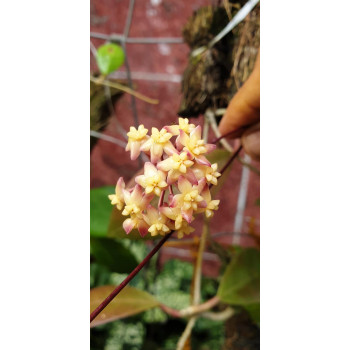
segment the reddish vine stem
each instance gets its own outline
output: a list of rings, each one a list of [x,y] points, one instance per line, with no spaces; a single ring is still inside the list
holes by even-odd
[[[240,136],[242,132],[248,128],[247,126],[243,126],[243,127],[238,128],[223,135],[213,140],[211,143],[215,144],[224,138],[230,137],[231,139],[236,138]]]
[[[158,204],[158,207],[162,206],[163,204],[165,192],[165,191],[164,189],[161,193]]]
[[[220,170],[221,176],[224,172],[229,166],[238,155],[242,149],[242,145],[240,145],[238,149],[234,152],[230,159],[229,159],[225,165],[225,166]]]
[[[136,275],[148,262],[153,256],[162,246],[170,237],[175,231],[171,231],[170,233],[163,237],[161,241],[158,242],[158,243],[144,259],[124,280],[119,286],[115,288],[109,296],[90,314],[90,324],[99,314],[120,292]]]

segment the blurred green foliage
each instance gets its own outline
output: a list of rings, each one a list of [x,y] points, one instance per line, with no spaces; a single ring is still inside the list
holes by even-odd
[[[107,232],[111,214],[113,207],[108,199],[108,195],[114,193],[115,188],[111,186],[104,187],[96,188],[90,190],[90,236],[97,237],[107,237]]]
[[[91,237],[90,241],[91,251],[91,255],[94,257],[96,262],[109,268],[110,271],[122,273],[130,273],[138,264],[136,259],[132,252],[128,249],[120,242],[113,239],[103,238],[97,238]]]
[[[155,308],[135,316],[105,324],[91,329],[91,350],[111,349],[154,350],[172,350],[176,348],[176,344],[186,325],[186,320],[171,318],[160,309]],[[156,258],[131,281],[130,285],[149,292],[162,302],[172,307],[180,309],[190,305],[190,289],[193,270],[193,264],[177,260],[168,260],[160,271],[157,269]],[[224,326],[223,322],[212,321],[204,319],[199,319],[195,326],[192,337],[193,349],[203,350],[210,349],[220,349],[224,340]],[[105,267],[92,262],[91,275],[91,288],[99,285],[114,284],[120,283],[127,275],[108,271]],[[218,285],[218,280],[203,277],[202,298],[206,300],[215,295]],[[135,249],[143,250],[146,246],[142,241],[133,241],[133,246],[139,246]]]
[[[221,301],[233,305],[249,305],[258,303],[260,295],[260,253],[257,249],[249,248],[237,250],[230,263],[227,267],[219,286],[218,295]]]

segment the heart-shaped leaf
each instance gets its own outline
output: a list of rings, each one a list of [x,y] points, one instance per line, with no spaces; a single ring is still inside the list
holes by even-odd
[[[247,305],[259,302],[260,298],[260,253],[258,250],[251,248],[247,248],[238,250],[230,263],[227,267],[219,286],[218,293],[220,300],[226,303],[234,305]]]
[[[128,317],[158,306],[159,303],[153,296],[146,292],[130,286],[126,286],[94,320],[91,324],[92,327],[110,322],[116,320]],[[96,309],[99,304],[115,289],[115,286],[108,285],[95,288],[90,291],[90,312]]]
[[[101,46],[97,49],[97,53],[96,58],[98,67],[101,73],[105,75],[109,74],[116,70],[124,64],[125,58],[125,54],[123,50],[118,44],[109,43]]]

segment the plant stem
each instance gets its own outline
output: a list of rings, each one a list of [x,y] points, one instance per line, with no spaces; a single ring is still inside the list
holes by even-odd
[[[197,317],[195,316],[191,318],[187,324],[187,325],[184,331],[179,340],[177,345],[176,350],[183,350],[185,346],[187,340],[190,335],[193,328],[197,319]]]
[[[170,237],[175,231],[171,231],[170,233],[163,237],[151,251],[137,267],[129,274],[119,286],[115,288],[109,296],[90,314],[90,324],[97,316],[120,292],[136,275],[148,262],[153,256],[162,246]]]
[[[225,165],[225,166],[220,170],[221,176],[224,172],[229,166],[238,155],[239,153],[242,149],[242,145],[241,144],[237,150],[236,150],[228,161]]]
[[[111,87],[125,92],[142,100],[151,104],[158,104],[159,102],[158,100],[154,99],[152,99],[128,87],[123,85],[116,82],[111,82],[107,80],[103,80],[100,78],[96,78],[91,76],[90,79],[93,82],[98,85],[101,85]]]
[[[247,127],[245,126],[233,130],[223,135],[217,136],[220,134],[216,134],[217,138],[212,141],[211,143],[215,144],[220,141],[221,143],[222,139],[223,139],[228,137],[232,139],[239,137],[243,131],[247,129]]]
[[[116,124],[116,128],[117,130],[127,142],[128,138],[126,131],[123,128],[119,120],[118,120],[114,105],[113,104],[111,93],[111,90],[109,86],[104,86],[104,91],[107,101],[108,107],[110,111],[111,115],[113,115],[115,118]]]
[[[176,318],[190,317],[201,314],[208,311],[218,304],[220,301],[218,297],[214,295],[214,297],[201,304],[197,305],[193,305],[188,307],[181,310],[177,310],[163,304],[160,304],[160,308],[169,315]]]
[[[199,243],[199,240],[197,236],[192,237],[194,238],[184,239],[180,239],[182,240],[177,239],[173,239],[168,241],[165,245],[165,247],[176,247],[181,246],[179,247],[186,246],[192,246],[195,248],[197,248]]]
[[[209,230],[208,220],[205,218],[204,222],[203,229],[198,250],[197,255],[196,263],[194,271],[194,279],[193,296],[192,305],[190,308],[190,312],[193,313],[193,308],[200,304],[201,292],[201,284],[202,268],[203,254],[205,247],[207,237]],[[186,327],[178,342],[177,346],[177,350],[182,350],[184,347],[191,334],[192,329],[194,326],[198,316],[195,315],[190,318]],[[183,312],[185,311],[182,311],[182,314],[184,317]]]
[[[165,192],[165,191],[164,189],[161,193],[158,203],[158,208],[162,206],[163,204]]]
[[[202,234],[200,238],[200,242],[198,250],[196,264],[195,269],[194,284],[193,301],[193,305],[197,305],[200,304],[200,300],[201,296],[200,292],[201,290],[201,283],[202,267],[203,255],[207,238],[209,229],[208,224],[208,220],[205,216],[204,221]]]
[[[172,185],[169,185],[169,193],[172,195],[174,195]]]
[[[228,307],[224,310],[219,312],[206,312],[202,314],[203,315],[201,316],[214,321],[225,321],[232,316],[233,316],[234,312],[234,309],[230,307]]]
[[[234,151],[233,150],[230,144],[224,139],[222,139],[222,138],[219,131],[218,126],[216,121],[214,112],[210,110],[206,110],[205,115],[210,124],[210,126],[212,129],[214,133],[224,148],[230,152]]]
[[[206,144],[207,142],[208,144],[208,139],[209,125],[209,121],[206,115],[204,115],[204,121],[203,130],[203,134],[202,132],[203,137],[202,137]]]
[[[209,310],[215,306],[220,302],[220,299],[216,296],[214,296],[214,297],[203,303],[202,304],[190,306],[184,309],[179,311],[182,318],[183,317],[187,317],[196,315]]]

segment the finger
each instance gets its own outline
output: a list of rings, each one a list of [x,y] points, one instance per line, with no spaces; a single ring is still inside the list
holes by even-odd
[[[250,128],[243,134],[241,139],[243,148],[244,148],[245,152],[249,155],[255,160],[259,161],[260,159],[260,123],[257,123]]]
[[[220,133],[225,134],[242,127],[253,124],[259,121],[260,115],[260,59],[258,54],[256,62],[253,71],[248,79],[238,91],[231,101],[219,126]]]

